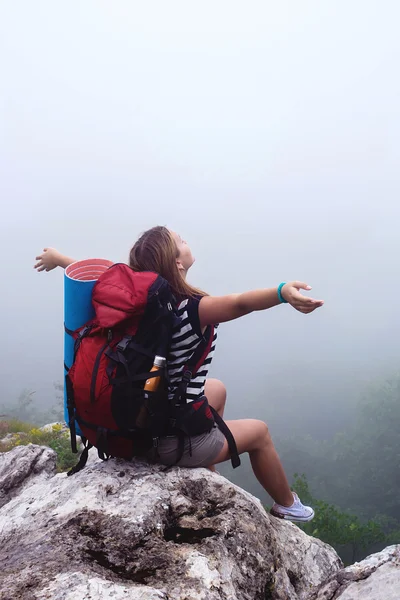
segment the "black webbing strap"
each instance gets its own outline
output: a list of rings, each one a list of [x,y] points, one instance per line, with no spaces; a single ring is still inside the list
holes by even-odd
[[[86,464],[87,463],[89,450],[92,448],[92,444],[88,442],[84,442],[84,449],[77,464],[73,467],[67,472],[67,476],[70,476],[78,472],[84,468]]]
[[[134,350],[138,353],[148,357],[149,358],[153,359],[154,357],[154,352],[151,351],[146,348],[142,345],[132,340],[131,340],[128,346],[129,349],[133,349]]]
[[[230,454],[231,463],[233,468],[237,468],[242,464],[238,452],[236,442],[232,433],[227,425],[214,408],[210,406],[216,424],[225,437],[227,441]],[[178,442],[177,451],[177,457],[174,463],[164,470],[166,470],[178,464],[183,457],[186,437],[188,437],[189,445],[189,454],[192,455],[191,437],[186,435],[181,429],[177,433]]]
[[[173,407],[178,407],[179,405],[186,404],[187,400],[186,395],[188,386],[191,379],[201,365],[203,361],[207,356],[211,348],[214,335],[214,328],[210,325],[206,331],[197,347],[183,369],[182,379],[175,392],[172,402]]]
[[[188,361],[185,367],[190,370],[193,376],[197,371],[203,361],[207,356],[211,348],[214,335],[214,326],[208,326],[199,344]]]
[[[133,350],[139,354],[143,355],[149,358],[154,359],[155,353],[151,350],[146,347],[142,344],[137,342],[130,336],[126,336],[120,340],[120,341],[115,347],[114,351],[108,350],[106,354],[111,359],[117,362],[121,362],[120,358],[122,353],[123,353],[127,350]],[[163,355],[165,352],[164,350],[160,350],[156,353]]]
[[[208,326],[200,342],[190,358],[185,365],[181,382],[178,386],[171,403],[171,411],[170,426],[174,429],[178,419],[178,414],[179,407],[187,404],[187,388],[191,379],[206,358],[211,348],[214,335],[214,327]],[[185,435],[184,431],[178,429],[177,435],[178,437],[178,453],[175,465],[181,460],[184,452]],[[189,436],[190,456],[192,449],[190,436]]]
[[[98,432],[99,429],[101,429],[101,433],[105,435],[115,437],[113,436],[122,437],[131,440],[134,438],[135,434],[139,429],[126,430],[122,429],[115,430],[104,428],[100,428],[98,426],[83,419],[77,415],[75,417],[79,425],[86,427],[92,430]]]
[[[74,355],[73,362],[75,362],[76,355],[78,351],[83,339],[88,335],[93,327],[92,323],[91,325],[84,326],[84,328],[80,331],[75,340],[74,347]]]
[[[98,427],[97,428],[96,443],[96,447],[98,451],[98,455],[101,460],[106,461],[111,457],[109,452],[107,434],[108,436],[108,431],[106,428]]]
[[[68,328],[67,327],[65,323],[64,324],[64,329],[66,333],[72,337],[74,336],[74,331]]]
[[[227,441],[232,465],[233,468],[237,468],[241,463],[237,448],[236,442],[232,433],[227,425],[223,419],[211,405],[210,408],[213,414],[215,422],[220,430],[224,435]]]
[[[68,375],[70,369],[64,361],[64,368],[66,372],[65,380],[66,382],[66,392],[67,398],[66,400],[68,416],[68,425],[70,430],[71,444],[71,449],[73,453],[77,453],[76,437],[75,414],[75,408],[74,395],[72,383]],[[74,349],[73,364],[75,361],[76,355],[82,340],[91,330],[94,324],[90,324],[83,327],[83,328],[76,337],[74,345]],[[66,327],[65,322],[64,324],[65,332],[69,335],[75,338],[75,332]],[[87,456],[86,459],[80,469],[86,464]],[[81,461],[77,464],[79,465]]]
[[[67,373],[65,377],[66,385],[66,390],[67,398],[66,405],[67,403],[68,420],[68,424],[70,431],[71,449],[74,454],[78,452],[76,444],[76,438],[75,415],[75,407],[73,395],[73,389],[71,381]]]
[[[113,377],[109,383],[113,386],[118,386],[122,384],[127,382],[134,383],[138,381],[145,381],[153,378],[160,377],[160,373],[164,372],[162,367],[156,371],[152,371],[141,373],[135,375],[131,375],[128,366],[124,366],[126,371],[126,375],[122,375],[121,377]]]

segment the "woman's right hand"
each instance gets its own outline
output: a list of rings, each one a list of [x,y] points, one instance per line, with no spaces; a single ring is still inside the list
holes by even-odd
[[[60,265],[60,260],[62,255],[56,249],[52,248],[44,248],[43,253],[35,258],[38,262],[33,266],[39,272],[45,271],[47,272],[52,270]]]

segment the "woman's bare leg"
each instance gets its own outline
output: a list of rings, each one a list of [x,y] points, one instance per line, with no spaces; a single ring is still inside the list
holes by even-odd
[[[264,422],[252,419],[245,419],[241,420],[234,420],[226,422],[234,437],[236,442],[239,454],[248,452],[254,473],[260,483],[270,496],[279,504],[287,507],[292,505],[294,499],[287,480],[284,470],[274,446],[267,426]],[[228,445],[226,439],[224,445],[220,453],[215,460],[215,464],[228,460],[230,456]]]

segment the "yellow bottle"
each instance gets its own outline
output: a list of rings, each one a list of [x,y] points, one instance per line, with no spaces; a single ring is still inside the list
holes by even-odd
[[[144,387],[144,391],[154,392],[157,390],[161,380],[161,376],[157,377],[153,377],[146,380]],[[162,369],[166,366],[166,358],[161,356],[156,355],[154,359],[154,363],[152,369],[149,371],[152,372]]]
[[[138,415],[136,419],[136,426],[140,428],[145,428],[148,424],[148,413],[145,404],[140,409]],[[144,387],[144,392],[154,392],[157,390],[161,380],[161,375],[158,377],[154,377],[146,380]],[[154,363],[152,369],[149,371],[152,372],[164,368],[166,364],[166,358],[156,355],[154,359]]]

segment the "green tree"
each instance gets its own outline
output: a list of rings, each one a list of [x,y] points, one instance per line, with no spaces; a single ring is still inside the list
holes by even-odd
[[[357,412],[354,420],[345,430],[328,440],[317,440],[307,436],[278,441],[277,447],[289,477],[293,477],[296,472],[304,472],[316,498],[338,507],[345,514],[356,514],[362,524],[369,521],[377,525],[389,536],[393,543],[400,543],[400,517],[398,509],[398,499],[400,495],[400,479],[399,475],[400,455],[400,374],[394,374],[392,378],[377,382],[366,391],[357,406]],[[369,531],[362,530],[373,541],[375,533],[373,528]]]
[[[16,402],[12,404],[6,403],[0,404],[0,414],[2,419],[18,419],[22,421],[32,423],[40,426],[56,421],[60,422],[63,421],[63,385],[55,382],[54,387],[56,394],[55,403],[51,406],[45,407],[37,402],[35,402],[35,391],[27,389],[22,390]]]

